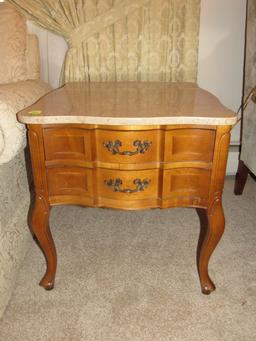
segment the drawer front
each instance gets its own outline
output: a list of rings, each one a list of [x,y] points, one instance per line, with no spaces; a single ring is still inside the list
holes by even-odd
[[[158,197],[159,175],[159,170],[128,171],[117,171],[104,169],[100,169],[98,172],[98,196],[104,197],[116,200],[134,200],[156,198]]]
[[[160,132],[155,130],[156,131],[119,131],[97,130],[97,159],[102,162],[119,163],[139,163],[159,161],[160,159],[159,155],[160,151],[159,145],[160,137]]]
[[[211,175],[211,171],[203,169],[184,168],[178,169],[168,170],[164,171],[163,194],[163,198],[187,198],[185,197],[194,198],[199,198],[207,200],[209,195],[209,190]]]
[[[76,167],[71,168],[71,167],[56,167],[47,169],[47,175],[49,196],[67,195],[91,196],[93,192],[92,189],[92,181],[93,177],[92,174],[92,170]]]
[[[189,161],[210,162],[213,160],[213,156],[215,139],[215,130],[199,129],[181,129],[175,130],[167,131],[165,137],[165,162],[176,162]]]
[[[90,161],[92,157],[91,156],[91,133],[89,130],[85,130],[76,128],[51,128],[47,129],[44,129],[44,134],[45,156],[47,161],[69,159],[69,160]]]

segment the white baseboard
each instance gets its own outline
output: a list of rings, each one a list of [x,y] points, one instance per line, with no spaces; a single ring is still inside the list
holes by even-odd
[[[239,158],[239,148],[237,147],[231,147],[229,153],[227,167],[226,175],[235,175],[237,171]]]

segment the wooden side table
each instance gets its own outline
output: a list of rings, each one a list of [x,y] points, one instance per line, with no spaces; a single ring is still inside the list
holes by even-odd
[[[210,257],[223,234],[225,222],[222,204],[222,195],[228,152],[231,128],[237,119],[235,114],[226,108],[212,95],[191,83],[70,83],[48,94],[32,106],[18,113],[19,122],[27,124],[36,196],[32,217],[32,230],[38,241],[46,258],[47,270],[40,283],[45,289],[53,289],[57,263],[56,248],[48,225],[51,206],[63,204],[74,204],[92,207],[106,207],[131,210],[151,208],[192,207],[196,208],[201,222],[201,231],[198,244],[197,257],[198,271],[203,294],[209,294],[216,288],[208,274],[208,265]]]

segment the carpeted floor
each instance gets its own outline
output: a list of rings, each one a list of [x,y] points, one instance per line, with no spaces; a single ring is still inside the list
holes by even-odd
[[[202,340],[219,341],[256,341],[256,182],[249,179],[243,196],[237,197],[233,195],[234,178],[227,178],[224,196],[224,205],[226,216],[226,231],[210,263],[210,273],[217,286],[217,291],[208,297],[201,294],[195,263],[195,253],[199,230],[199,221],[194,209],[185,209],[155,210],[135,212],[124,212],[105,209],[85,209],[78,207],[60,207],[52,209],[51,226],[58,250],[59,262],[55,289],[49,293],[38,286],[38,282],[44,271],[44,259],[35,243],[31,249],[20,272],[16,288],[10,303],[0,324],[0,341],[62,341],[172,341],[179,340],[198,341]]]

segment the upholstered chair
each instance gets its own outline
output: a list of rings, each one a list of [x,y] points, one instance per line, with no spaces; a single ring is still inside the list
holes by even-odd
[[[0,4],[0,318],[5,308],[12,292],[17,274],[29,245],[31,237],[27,224],[27,214],[30,203],[30,195],[26,172],[24,152],[26,142],[25,127],[17,122],[16,112],[33,103],[50,90],[50,86],[39,80],[39,53],[37,37],[27,33],[26,21],[12,6],[4,2]]]
[[[240,195],[242,194],[249,174],[256,177],[256,96],[253,98],[255,99],[251,98],[243,117],[242,133],[242,137],[241,154],[238,168],[236,176],[235,189],[235,194]]]
[[[256,30],[256,0],[248,0],[247,30],[246,44],[245,65],[244,99],[243,101],[244,107],[242,118],[242,128],[241,151],[235,186],[235,194],[242,194],[249,173],[256,175],[256,46],[255,42]]]

